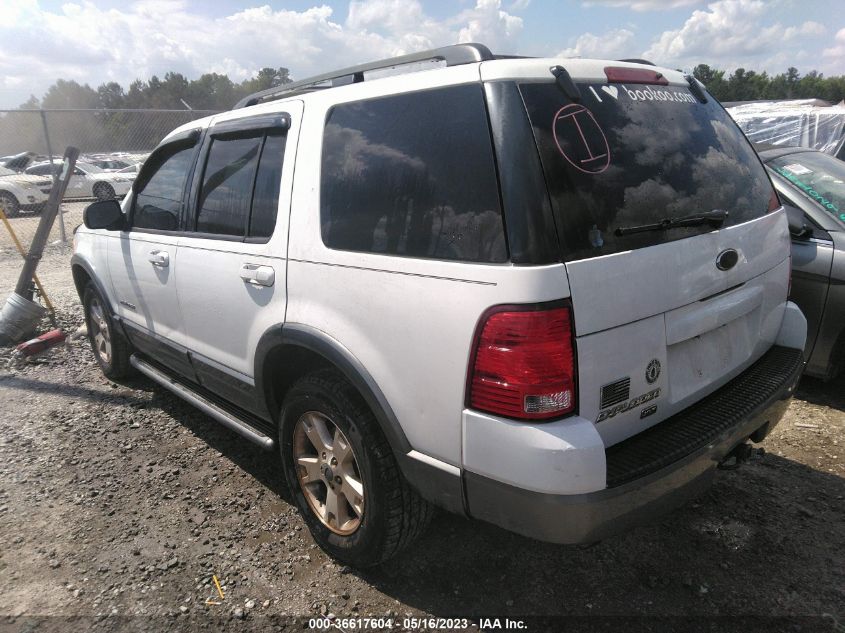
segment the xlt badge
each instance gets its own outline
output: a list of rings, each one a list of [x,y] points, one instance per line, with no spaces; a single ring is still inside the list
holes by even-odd
[[[658,388],[634,398],[629,401],[601,411],[596,423],[600,423],[607,419],[611,418],[620,413],[624,413],[660,396],[661,389]]]

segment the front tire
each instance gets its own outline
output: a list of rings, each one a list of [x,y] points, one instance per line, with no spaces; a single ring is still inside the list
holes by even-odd
[[[366,567],[378,564],[396,555],[423,532],[433,513],[433,508],[412,489],[401,473],[393,453],[374,416],[356,390],[336,370],[320,370],[304,377],[292,387],[284,401],[280,418],[280,449],[286,480],[300,512],[317,544],[332,557],[344,563],[358,567]]]
[[[93,283],[89,282],[85,289],[83,296],[83,304],[88,338],[96,360],[105,376],[112,380],[117,380],[127,377],[131,372],[131,366],[129,360],[131,353],[129,344],[116,329],[112,314],[107,303],[100,294]]]
[[[18,217],[20,209],[20,203],[14,194],[6,191],[0,191],[0,207],[8,218],[13,218]]]

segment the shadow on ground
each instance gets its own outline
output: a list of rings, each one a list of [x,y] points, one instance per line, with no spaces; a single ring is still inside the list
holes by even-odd
[[[818,405],[828,406],[845,412],[845,372],[842,372],[836,379],[826,383],[818,379],[807,376],[803,377],[796,392],[796,397]]]
[[[772,454],[733,472],[719,472],[713,487],[700,498],[646,527],[641,527],[610,540],[587,546],[558,546],[530,540],[489,525],[444,513],[438,514],[424,537],[398,558],[370,570],[352,571],[379,591],[409,607],[440,616],[514,615],[779,615],[836,614],[845,600],[844,583],[832,584],[816,569],[842,569],[841,551],[845,551],[845,479]],[[140,378],[130,386],[153,393],[149,406],[159,407],[254,478],[257,483],[291,503],[276,453],[262,451],[165,391]],[[804,383],[799,396],[842,404],[837,384]]]

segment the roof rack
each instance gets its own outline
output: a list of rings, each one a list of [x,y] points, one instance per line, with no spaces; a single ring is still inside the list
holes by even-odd
[[[429,61],[444,61],[448,67],[496,59],[486,46],[476,43],[464,43],[391,58],[359,65],[315,76],[254,93],[237,102],[235,109],[246,107],[265,101],[272,100],[321,89],[362,82],[365,80],[364,73],[376,70],[386,69],[401,65]],[[327,82],[331,82],[331,86],[319,86]]]
[[[654,66],[656,65],[651,61],[639,58],[625,58],[627,59],[622,59],[616,60],[622,62],[636,63]]]

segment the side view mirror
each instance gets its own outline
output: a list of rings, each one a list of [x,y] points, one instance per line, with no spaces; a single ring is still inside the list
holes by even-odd
[[[806,223],[804,213],[800,209],[788,205],[784,205],[787,216],[790,234],[794,239],[808,239],[813,233],[812,227]]]
[[[88,228],[93,229],[119,230],[123,228],[125,217],[122,212],[119,203],[115,200],[106,200],[91,203],[84,211],[83,218],[84,225]]]

